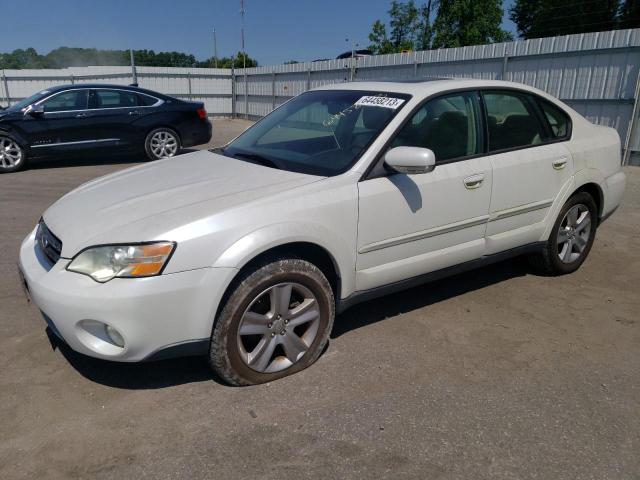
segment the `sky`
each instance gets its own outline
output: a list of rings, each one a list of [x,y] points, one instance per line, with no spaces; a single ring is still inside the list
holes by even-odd
[[[241,49],[240,0],[0,0],[0,52],[7,52],[15,49],[32,47],[42,54],[61,46],[106,49],[151,49],[156,51],[180,51],[193,54],[200,60],[213,56],[213,28],[216,32],[219,57],[232,55]],[[389,0],[245,0],[245,43],[248,54],[259,61],[260,65],[278,64],[290,60],[306,61],[323,58],[333,58],[351,48],[346,39],[353,40],[364,48],[368,45],[368,34],[374,21],[388,19]],[[516,28],[504,15],[503,28],[513,32]],[[514,0],[505,0],[506,9]]]

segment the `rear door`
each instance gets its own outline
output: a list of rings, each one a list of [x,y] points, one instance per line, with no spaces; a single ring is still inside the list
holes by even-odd
[[[553,132],[536,96],[515,90],[485,90],[483,94],[489,138],[489,157],[493,170],[493,186],[490,209],[490,220],[487,227],[487,254],[495,253],[538,241],[545,228],[545,220],[555,200],[571,178],[573,167],[571,154],[562,141],[567,137],[568,125],[555,125],[556,133]]]
[[[135,143],[136,137],[135,128],[132,127],[133,122],[143,114],[143,110],[139,106],[138,94],[134,91],[114,89],[92,89],[89,96],[89,107],[92,121],[97,128],[101,146],[105,147],[122,146],[130,146]]]

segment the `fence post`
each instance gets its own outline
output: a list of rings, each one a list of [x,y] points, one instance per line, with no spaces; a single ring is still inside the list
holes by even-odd
[[[636,83],[634,103],[631,114],[631,118],[630,118],[626,136],[622,161],[622,165],[627,165],[630,159],[630,152],[631,142],[636,126],[636,119],[640,113],[640,70],[636,79]]]
[[[506,47],[505,45],[505,50],[503,60],[502,71],[502,75],[501,80],[506,81],[506,76],[508,69],[508,63],[509,55]]]
[[[135,63],[133,50],[131,48],[130,50],[130,59],[132,74],[132,84],[135,86],[139,85],[138,84],[137,73]]]
[[[232,118],[236,118],[237,113],[236,108],[236,79],[235,70],[234,66],[232,66],[231,71],[231,84],[232,106]]]
[[[306,89],[308,92],[311,88],[311,66],[310,64],[307,73],[307,82]]]
[[[192,91],[191,74],[190,70],[188,73],[187,71],[188,90],[188,94],[189,100],[193,100]]]
[[[6,75],[4,70],[3,68],[2,75],[3,81],[5,94],[7,103],[7,107],[11,105],[11,98],[9,92],[8,83]]]
[[[276,68],[272,69],[272,82],[271,86],[272,96],[272,110],[275,110],[276,106],[276,97],[275,84],[276,76],[275,69]]]
[[[74,82],[74,75],[72,75],[74,74],[70,75],[70,81],[73,86]]]
[[[244,69],[243,67],[244,81],[244,93],[245,115],[245,119],[249,120],[248,99],[248,79],[246,70],[246,66]]]

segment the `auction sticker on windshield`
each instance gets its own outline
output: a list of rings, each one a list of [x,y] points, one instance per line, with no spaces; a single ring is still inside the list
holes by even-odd
[[[354,104],[357,106],[375,106],[393,109],[399,108],[405,101],[404,99],[390,97],[374,96],[363,96]]]

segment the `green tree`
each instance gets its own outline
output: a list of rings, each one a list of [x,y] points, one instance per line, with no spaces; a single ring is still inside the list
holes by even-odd
[[[628,27],[622,26],[623,22],[633,24],[633,20],[627,20],[633,16],[634,3],[636,10],[636,26],[640,20],[637,0],[627,0],[622,8],[619,8],[619,0],[590,0],[582,2],[559,0],[517,0],[510,10],[510,18],[516,24],[519,35],[525,39],[609,30]],[[618,20],[618,11],[621,15]],[[627,11],[631,14],[629,18]],[[626,5],[630,6],[625,10]]]
[[[394,52],[394,48],[387,35],[386,29],[386,25],[377,19],[372,28],[372,32],[369,35],[370,44],[369,49],[375,54],[386,54]]]
[[[433,48],[446,48],[502,42],[512,40],[512,35],[501,27],[503,12],[502,0],[441,0],[434,26]]]
[[[390,19],[390,40],[396,52],[404,50],[412,50],[414,47],[419,24],[419,11],[415,4],[414,0],[410,0],[406,3],[393,0],[389,11]]]
[[[420,7],[420,22],[417,31],[416,46],[416,50],[426,50],[431,49],[434,31],[431,18],[433,13],[437,10],[438,0],[428,0],[427,3]]]

